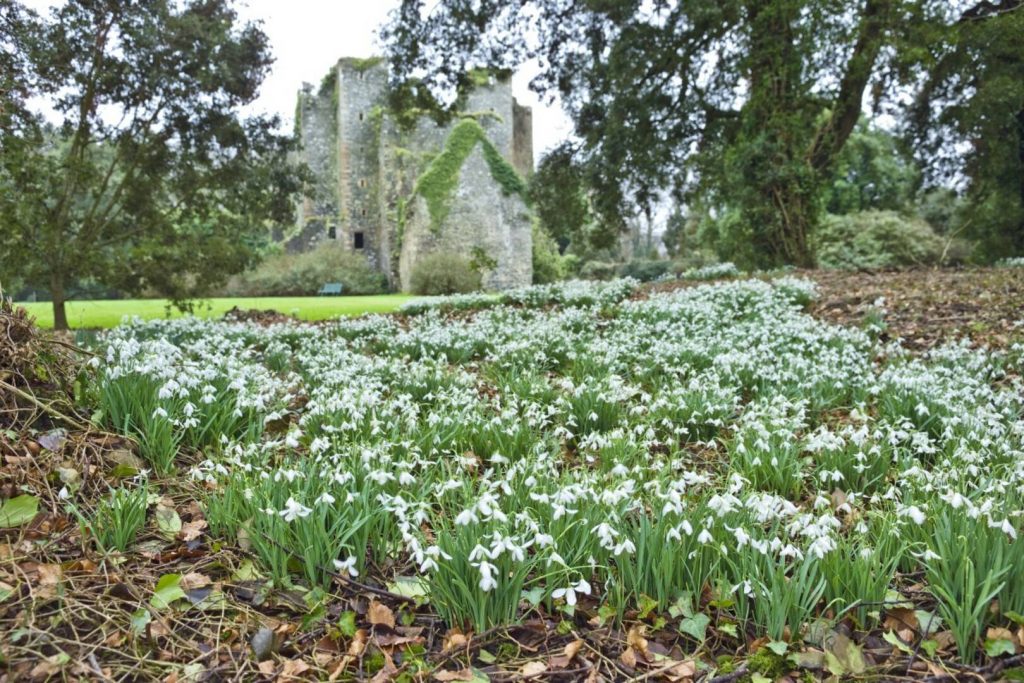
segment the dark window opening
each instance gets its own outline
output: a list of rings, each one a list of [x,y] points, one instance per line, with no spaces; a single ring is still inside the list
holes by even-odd
[[[363,121],[364,117],[364,115],[361,111],[358,115],[358,119],[361,121]]]
[[[362,210],[361,208],[361,214],[364,218],[367,214],[367,211],[364,207]]]
[[[328,238],[334,240],[332,239],[336,239],[337,235],[336,226],[330,225],[328,228]]]
[[[358,183],[359,187],[361,188],[365,188],[366,184],[366,183],[365,179],[360,179]]]
[[[360,231],[354,232],[354,249],[364,249],[364,233]]]

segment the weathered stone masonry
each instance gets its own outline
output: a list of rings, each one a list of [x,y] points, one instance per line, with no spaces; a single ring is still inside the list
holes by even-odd
[[[444,127],[423,116],[412,126],[400,127],[386,106],[388,69],[382,60],[342,59],[336,64],[317,90],[305,83],[299,94],[295,120],[304,159],[313,173],[312,197],[301,203],[298,226],[287,242],[289,250],[306,250],[327,239],[361,254],[386,275],[395,289],[407,289],[412,270],[421,257],[440,250],[470,259],[481,251],[498,265],[485,274],[484,287],[500,289],[530,284],[532,276],[532,245],[531,218],[523,197],[524,177],[532,173],[532,111],[514,101],[508,80],[487,79],[466,96],[459,118]],[[451,175],[452,159],[460,161]]]

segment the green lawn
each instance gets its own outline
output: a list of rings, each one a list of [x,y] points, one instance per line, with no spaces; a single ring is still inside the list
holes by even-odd
[[[343,315],[355,315],[374,312],[391,312],[416,296],[401,294],[375,296],[301,297],[230,298],[207,299],[197,303],[196,315],[200,317],[219,317],[234,306],[244,309],[271,309],[306,320],[322,320]],[[147,320],[168,317],[168,301],[159,299],[71,301],[66,304],[69,325],[73,328],[109,328],[120,324],[124,316],[137,316]],[[50,328],[53,324],[52,305],[48,302],[20,303],[34,316],[41,327]],[[172,307],[169,317],[180,317],[181,313]]]

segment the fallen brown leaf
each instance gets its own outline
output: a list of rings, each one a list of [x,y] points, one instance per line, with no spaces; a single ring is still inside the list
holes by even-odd
[[[474,676],[473,671],[469,668],[456,671],[450,671],[444,670],[432,673],[433,680],[444,682],[459,681],[472,681]]]
[[[300,659],[285,660],[281,673],[281,678],[285,680],[292,678],[297,678],[311,669],[311,667],[304,661]]]
[[[631,627],[627,634],[626,642],[628,647],[632,649],[645,660],[649,660],[649,645],[647,639],[643,636],[646,626],[641,624]]]
[[[182,541],[187,542],[195,540],[201,536],[203,531],[207,526],[206,520],[202,519],[197,519],[183,524],[178,536]]]
[[[547,671],[548,668],[546,663],[539,661],[531,661],[522,666],[520,670],[520,675],[524,678],[532,678],[540,675]]]
[[[367,617],[371,625],[384,625],[394,629],[396,622],[393,611],[388,607],[379,601],[373,600],[369,606]]]
[[[191,572],[182,576],[179,584],[182,590],[186,591],[204,587],[211,583],[211,579],[203,574],[196,572]]]

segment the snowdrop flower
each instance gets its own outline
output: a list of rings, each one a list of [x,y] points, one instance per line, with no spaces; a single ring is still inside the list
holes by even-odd
[[[487,592],[498,587],[498,583],[493,574],[497,571],[497,567],[485,561],[481,561],[478,566],[481,576],[480,580],[478,585],[482,591]]]
[[[941,556],[940,556],[929,548],[922,553],[911,551],[911,555],[926,562],[933,561],[940,561],[942,560]]]
[[[566,566],[566,562],[558,552],[552,551],[551,555],[550,555],[546,561],[546,566],[549,567],[553,564],[557,564],[562,566]]]
[[[325,491],[314,501],[318,504],[325,504],[330,505],[335,503],[336,499],[329,492]]]
[[[356,568],[356,559],[354,556],[350,556],[345,560],[343,561],[335,559],[333,562],[336,570],[340,573],[344,573],[351,577],[356,577],[360,574]]]
[[[455,517],[455,524],[459,526],[465,526],[480,521],[472,509],[465,509]]]
[[[286,503],[285,509],[277,513],[287,522],[291,522],[298,518],[308,516],[313,510],[297,502],[290,496]]]
[[[916,506],[908,506],[898,510],[898,514],[903,517],[909,517],[916,525],[920,525],[924,524],[926,520],[926,514]]]
[[[628,539],[625,539],[613,547],[612,551],[614,556],[618,556],[624,553],[631,554],[636,553],[636,548],[632,541]]]
[[[564,588],[559,588],[552,591],[552,597],[556,599],[564,598],[567,605],[573,608],[577,603],[577,593],[591,595],[591,586],[585,579],[581,579],[577,584]]]

